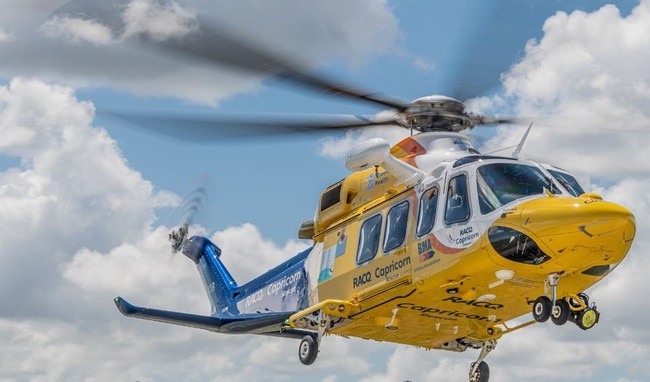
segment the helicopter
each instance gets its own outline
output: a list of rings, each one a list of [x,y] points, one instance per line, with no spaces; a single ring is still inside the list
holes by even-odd
[[[176,228],[169,235],[172,253],[181,253],[195,263],[212,307],[208,316],[139,307],[118,296],[113,300],[120,312],[126,316],[197,328],[225,334],[256,334],[299,339],[298,358],[304,366],[315,363],[322,339],[331,334],[457,352],[480,350],[477,359],[469,367],[470,382],[487,382],[491,373],[485,359],[503,336],[536,323],[573,324],[585,331],[597,325],[601,313],[585,292],[615,269],[627,255],[636,234],[635,218],[629,210],[584,190],[574,175],[560,167],[522,158],[520,154],[532,124],[509,157],[480,153],[462,132],[479,126],[519,122],[515,119],[470,112],[457,98],[435,94],[405,102],[362,91],[310,73],[291,62],[241,40],[228,37],[204,25],[192,41],[144,41],[158,50],[210,64],[216,63],[268,75],[334,95],[391,109],[383,117],[361,118],[352,116],[315,121],[277,120],[196,116],[181,118],[124,113],[117,116],[143,126],[154,124],[174,134],[208,134],[244,130],[247,134],[320,131],[394,125],[409,129],[412,135],[392,146],[382,138],[372,138],[352,148],[344,160],[351,174],[322,191],[314,217],[299,226],[298,238],[311,241],[310,247],[243,285],[238,284],[220,259],[222,250],[206,237],[190,235],[188,223]],[[510,322],[531,312],[532,320],[511,326]]]

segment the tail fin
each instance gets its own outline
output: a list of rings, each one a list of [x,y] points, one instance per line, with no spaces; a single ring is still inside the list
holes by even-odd
[[[219,314],[234,315],[238,314],[234,298],[238,287],[235,281],[219,258],[221,254],[221,250],[217,246],[207,239],[199,236],[195,236],[184,242],[182,253],[195,262],[200,273],[209,298],[211,303],[212,315]]]

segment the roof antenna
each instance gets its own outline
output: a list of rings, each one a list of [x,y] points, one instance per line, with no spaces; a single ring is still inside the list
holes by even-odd
[[[520,153],[526,140],[531,129],[533,125],[534,121],[529,125],[529,126],[516,148],[511,155],[513,158],[520,159]]]

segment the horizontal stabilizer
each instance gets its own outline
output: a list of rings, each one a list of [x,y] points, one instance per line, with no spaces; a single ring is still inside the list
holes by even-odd
[[[214,317],[154,309],[135,306],[129,303],[121,297],[117,297],[113,300],[120,312],[126,316],[155,321],[172,324],[197,328],[208,330],[215,332],[235,334],[240,333],[277,335],[278,336],[296,337],[300,338],[309,332],[287,328],[287,331],[283,327],[286,321],[294,312],[278,312],[254,314],[246,314],[230,317]]]

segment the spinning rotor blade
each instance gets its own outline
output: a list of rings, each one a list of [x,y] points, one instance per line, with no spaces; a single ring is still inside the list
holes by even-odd
[[[490,115],[474,114],[469,113],[469,118],[472,123],[472,126],[483,125],[511,124],[516,124],[529,123],[530,119],[529,118],[506,116]]]
[[[186,225],[190,226],[195,223],[201,212],[207,208],[208,204],[208,191],[209,178],[206,176],[201,179],[201,184],[193,189],[188,193],[168,220],[170,227],[181,226]]]
[[[171,248],[172,256],[181,250],[187,239],[190,235],[190,228],[195,222],[201,211],[207,208],[208,198],[208,194],[207,190],[209,181],[209,177],[205,176],[201,179],[201,184],[192,190],[184,199],[168,220],[168,226],[172,228],[168,237],[171,244]]]
[[[212,65],[219,64],[228,66],[236,69],[254,72],[258,74],[272,76],[334,96],[345,96],[353,99],[360,100],[405,112],[409,104],[400,101],[382,97],[353,88],[316,75],[290,61],[234,36],[232,32],[217,29],[210,26],[203,20],[198,31],[183,39],[172,39],[164,41],[158,41],[150,39],[144,39],[145,42],[171,52],[176,55]]]
[[[220,114],[171,114],[128,112],[112,112],[111,116],[154,132],[190,141],[220,140],[234,138],[266,137],[278,135],[324,131],[344,130],[363,127],[387,125],[403,125],[402,121],[395,116],[379,119],[364,118],[359,116],[343,115],[315,116],[308,118],[284,115],[262,115],[256,118],[237,116],[230,117]]]

